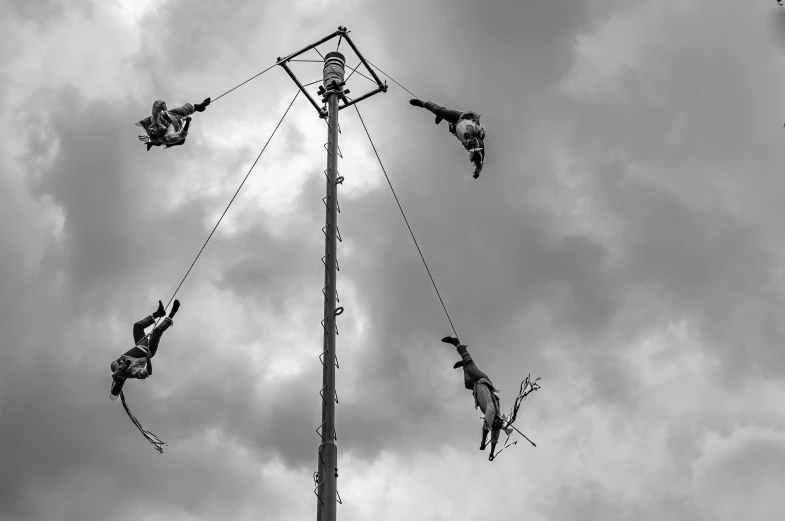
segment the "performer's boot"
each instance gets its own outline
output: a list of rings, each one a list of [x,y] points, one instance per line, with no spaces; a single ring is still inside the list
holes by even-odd
[[[491,445],[491,450],[489,456],[489,461],[493,461],[495,458],[495,453],[496,443],[492,442]]]
[[[197,112],[203,112],[210,103],[211,102],[211,98],[206,98],[202,103],[196,104],[194,106],[194,110]]]
[[[460,343],[458,339],[459,338],[448,336],[444,338],[440,341],[451,344],[457,347]]]
[[[480,450],[485,450],[486,446],[487,437],[489,432],[487,429],[483,428],[482,431],[482,439],[481,443]],[[496,444],[492,445],[495,446],[495,445]]]
[[[180,307],[180,303],[179,300],[175,300],[173,304],[172,309],[169,315],[169,318],[172,319]]]
[[[427,107],[429,103],[433,106],[434,106],[434,104],[430,102],[424,102],[422,100],[416,99],[411,99],[410,104],[417,107],[425,108],[430,110],[431,107]],[[439,116],[435,116],[435,123],[438,124],[444,119]]]
[[[163,302],[159,300],[159,306],[157,310],[151,315],[156,319],[164,317],[166,314],[165,309],[162,303]]]

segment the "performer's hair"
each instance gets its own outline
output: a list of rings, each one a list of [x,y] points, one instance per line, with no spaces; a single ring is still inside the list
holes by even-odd
[[[125,382],[127,378],[124,370],[125,366],[123,366],[123,369],[115,372],[112,376],[112,382],[110,390],[110,397],[113,401],[120,395]]]
[[[154,139],[158,139],[163,133],[163,129],[159,127],[155,126],[152,126],[148,128],[147,132],[150,138]]]

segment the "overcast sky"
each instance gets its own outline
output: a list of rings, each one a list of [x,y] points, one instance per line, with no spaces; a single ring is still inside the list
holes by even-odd
[[[326,126],[300,96],[180,291],[181,310],[163,339],[152,378],[125,385],[129,405],[145,426],[170,444],[158,455],[109,396],[110,362],[132,345],[131,325],[167,301],[297,90],[278,67],[195,115],[186,146],[146,152],[134,125],[158,98],[173,106],[217,95],[344,24],[365,56],[423,99],[480,113],[488,134],[486,167],[477,181],[461,146],[397,85],[359,106],[459,333],[501,392],[505,412],[525,375],[541,376],[542,389],[525,402],[518,425],[539,447],[519,442],[490,463],[479,447],[481,420],[454,364],[457,352],[438,340],[452,331],[354,110],[342,111],[340,244],[338,370],[339,519],[349,521],[524,519],[533,521],[774,520],[785,510],[785,349],[785,231],[785,105],[785,10],[773,1],[643,0],[279,0],[249,2],[162,0],[0,0],[0,521],[312,520],[320,416],[323,219]],[[292,67],[305,83],[321,78],[320,63],[298,63]],[[348,82],[354,96],[374,87],[356,74]],[[350,66],[358,61],[343,45]]]

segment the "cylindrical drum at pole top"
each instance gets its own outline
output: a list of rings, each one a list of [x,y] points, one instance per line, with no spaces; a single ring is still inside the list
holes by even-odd
[[[330,52],[325,57],[323,73],[323,83],[326,89],[330,89],[331,82],[341,83],[344,79],[345,71],[345,57],[339,52]]]

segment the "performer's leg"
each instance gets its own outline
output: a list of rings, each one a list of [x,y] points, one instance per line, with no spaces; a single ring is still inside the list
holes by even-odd
[[[424,107],[433,113],[438,117],[446,121],[451,124],[457,124],[459,120],[460,116],[462,112],[446,108],[434,103],[430,102],[425,102]]]
[[[161,119],[161,114],[167,111],[166,101],[158,100],[153,103],[152,110],[152,126],[167,126],[162,124]]]
[[[462,359],[454,365],[454,368],[463,367],[465,384],[467,389],[474,389],[474,382],[482,378],[486,379],[490,382],[490,378],[476,366],[469,353],[466,345],[460,343],[456,337],[448,337],[443,337],[442,342],[448,343],[455,346]]]
[[[412,99],[409,104],[427,109],[437,116],[437,124],[443,120],[444,120],[451,124],[455,124],[459,121],[460,115],[463,113],[460,111],[448,109],[432,102],[424,102],[417,99]]]
[[[158,100],[153,103],[151,111],[151,115],[138,122],[137,125],[142,127],[149,135],[150,129],[156,129],[163,126],[165,128],[166,125],[161,123],[160,118],[162,112],[166,110],[166,105],[164,101]]]
[[[155,356],[158,348],[161,337],[166,330],[171,326],[173,322],[171,318],[166,317],[154,328],[150,336],[148,347],[151,357]]]
[[[466,345],[460,344],[457,348],[458,353],[462,356],[463,368],[465,379],[469,379],[473,382],[483,378],[490,380],[484,372],[480,370],[473,360],[469,353]]]
[[[165,316],[165,310],[161,301],[159,299],[159,305],[156,311],[152,314],[142,319],[134,324],[133,329],[134,341],[136,345],[145,337],[145,329],[154,323],[155,319]]]
[[[194,105],[187,103],[182,106],[174,109],[169,110],[170,113],[185,118],[190,115],[194,113],[195,111]]]
[[[489,432],[483,425],[482,432],[482,438],[480,448],[480,450],[485,450],[486,446],[487,439],[488,433]]]
[[[148,347],[150,351],[151,357],[155,356],[159,345],[160,339],[164,331],[170,327],[173,323],[173,318],[180,306],[179,300],[175,300],[173,304],[172,309],[168,317],[164,318],[154,329],[150,336]]]
[[[145,329],[153,324],[156,321],[152,315],[148,315],[148,316],[140,320],[134,324],[133,329],[134,342],[137,344],[144,338],[145,334]]]

